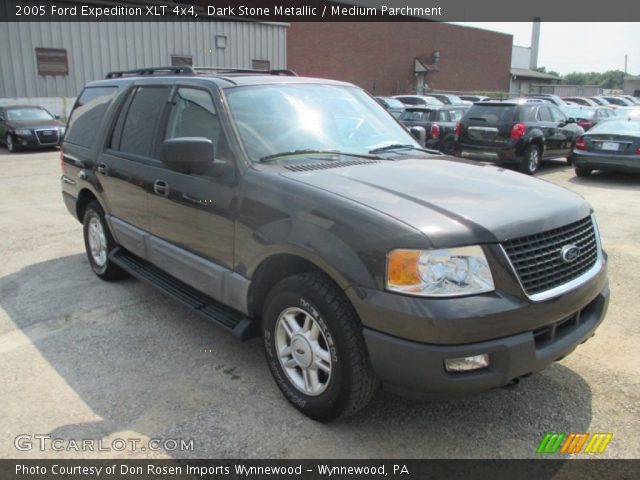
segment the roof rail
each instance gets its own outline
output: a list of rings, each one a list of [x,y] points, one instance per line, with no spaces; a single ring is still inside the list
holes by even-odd
[[[195,73],[203,72],[226,73],[244,73],[263,74],[272,75],[293,76],[297,76],[297,73],[295,71],[288,69],[273,69],[269,70],[251,69],[245,69],[229,67],[196,67],[198,66],[192,68],[197,72]]]
[[[119,78],[130,76],[166,75],[196,75],[196,71],[190,66],[167,66],[163,67],[153,67],[124,71],[112,71],[107,74],[106,79]]]

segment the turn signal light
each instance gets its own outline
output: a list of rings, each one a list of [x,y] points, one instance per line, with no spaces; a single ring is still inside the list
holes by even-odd
[[[388,284],[395,286],[403,286],[416,285],[421,283],[418,267],[420,251],[416,250],[393,250],[388,257]]]

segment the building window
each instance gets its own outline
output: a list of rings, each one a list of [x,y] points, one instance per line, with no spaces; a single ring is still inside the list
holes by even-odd
[[[41,75],[68,75],[68,64],[67,51],[64,49],[40,48],[35,49],[38,74]]]
[[[216,35],[215,38],[215,45],[217,49],[226,49],[227,43],[227,36],[223,35]]]
[[[256,59],[252,60],[252,69],[257,70],[266,70],[266,71],[270,70],[270,61],[268,60],[254,60]]]
[[[193,66],[193,57],[189,55],[171,55],[171,66]]]

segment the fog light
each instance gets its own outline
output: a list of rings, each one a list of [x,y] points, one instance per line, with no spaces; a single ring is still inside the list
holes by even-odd
[[[475,370],[485,368],[489,366],[489,354],[483,354],[474,356],[459,358],[445,360],[445,370],[448,372],[458,372]]]

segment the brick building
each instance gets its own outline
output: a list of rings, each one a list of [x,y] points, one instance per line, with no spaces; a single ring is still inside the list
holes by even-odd
[[[420,91],[425,82],[428,89],[454,91],[509,91],[512,36],[494,32],[443,23],[425,22],[364,22],[360,23],[324,22],[290,23],[287,36],[287,66],[301,75],[337,79],[354,83],[376,95],[390,95]]]

